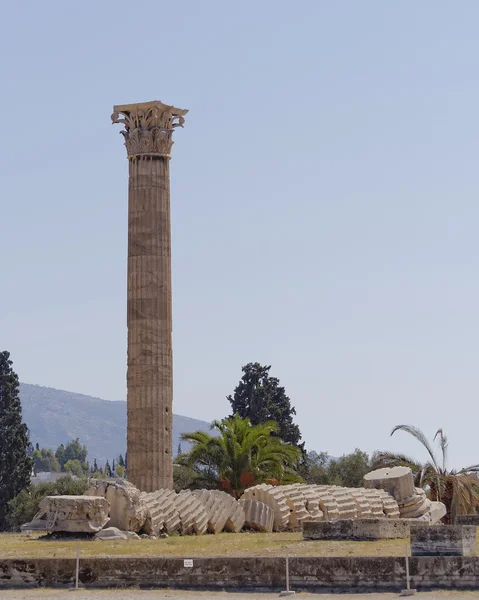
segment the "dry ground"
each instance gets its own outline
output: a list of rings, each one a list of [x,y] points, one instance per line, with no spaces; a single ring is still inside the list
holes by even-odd
[[[191,592],[163,590],[147,591],[134,590],[78,591],[73,594],[65,590],[51,590],[40,589],[36,590],[21,590],[0,592],[2,600],[145,600],[274,600],[278,599],[278,594],[248,593],[239,593]],[[298,600],[392,600],[398,598],[398,594],[390,593],[352,594],[305,594],[301,593],[291,597]],[[420,593],[415,597],[419,600],[479,600],[479,592],[439,591]]]
[[[59,541],[40,539],[40,535],[20,534],[0,534],[0,558],[68,557],[73,558],[76,554],[77,542],[82,556],[159,556],[172,557],[257,556],[330,556],[403,556],[408,539],[382,540],[374,542],[320,541],[303,541],[301,533],[274,533],[270,534],[252,533],[242,533],[238,534],[224,533],[217,535],[189,536],[173,536],[167,539],[127,541],[120,540],[112,541]]]
[[[346,556],[350,555],[373,556],[383,555],[392,556],[404,555],[407,540],[384,540],[375,542],[303,541],[301,533],[275,533],[271,534],[251,533],[242,533],[238,534],[225,533],[217,535],[191,536],[173,536],[167,539],[148,540],[82,541],[78,542],[71,540],[65,541],[43,540],[36,535],[20,534],[0,534],[0,558],[65,557],[75,557],[77,542],[82,556],[159,556],[180,557],[229,556],[283,556],[287,554],[291,556]]]

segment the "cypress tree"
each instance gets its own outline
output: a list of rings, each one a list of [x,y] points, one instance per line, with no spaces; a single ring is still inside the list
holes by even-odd
[[[253,426],[272,420],[276,422],[280,428],[278,434],[282,441],[297,446],[304,454],[304,443],[300,443],[301,435],[298,425],[293,422],[293,415],[296,415],[296,411],[286,393],[285,388],[281,386],[278,378],[271,377],[269,373],[271,366],[263,366],[258,363],[250,363],[242,367],[243,376],[233,394],[226,397],[232,406],[232,416],[237,414],[242,418],[249,418]]]
[[[4,529],[6,525],[6,517],[8,509],[8,502],[24,489],[29,486],[33,465],[32,459],[28,457],[29,439],[27,426],[22,422],[22,413],[19,392],[19,380],[17,375],[13,370],[9,352],[3,350],[0,354],[0,529]]]

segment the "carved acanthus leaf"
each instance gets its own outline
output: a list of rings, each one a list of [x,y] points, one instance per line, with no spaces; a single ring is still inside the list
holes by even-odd
[[[159,102],[149,102],[143,104],[116,106],[111,117],[113,123],[121,123],[126,128],[120,132],[124,137],[129,159],[141,156],[157,156],[169,158],[173,143],[172,136],[173,128],[182,127],[185,121],[184,116],[188,111],[169,106]]]

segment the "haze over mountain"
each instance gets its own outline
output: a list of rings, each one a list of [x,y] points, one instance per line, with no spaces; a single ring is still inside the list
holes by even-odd
[[[56,449],[61,443],[65,444],[72,439],[79,438],[80,442],[88,447],[88,459],[91,463],[95,457],[99,463],[116,458],[120,453],[124,456],[126,449],[126,401],[109,401],[81,394],[36,385],[20,383],[20,393],[24,421],[30,429],[30,439],[33,444],[37,443],[42,447]],[[181,434],[198,430],[210,431],[210,423],[187,417],[173,414],[173,451],[176,456],[181,439]],[[182,441],[182,449],[187,450],[187,445]]]

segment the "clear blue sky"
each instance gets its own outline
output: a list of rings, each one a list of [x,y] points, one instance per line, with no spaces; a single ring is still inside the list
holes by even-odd
[[[392,448],[425,457],[404,433],[389,439],[389,430],[397,423],[417,424],[432,436],[440,426],[449,434],[451,467],[479,461],[477,438],[479,378],[479,153],[478,2],[432,0],[393,2],[367,0],[253,1],[86,1],[28,1],[2,4],[1,178],[0,253],[2,260],[0,304],[0,345],[10,351],[21,380],[112,399],[126,398],[126,327],[127,160],[118,127],[109,123],[113,105],[157,99],[190,110],[184,130],[176,130],[171,168],[174,301],[175,413],[209,420],[225,416],[230,408],[225,398],[239,381],[241,365],[253,360],[271,365],[292,399],[307,447],[338,455],[355,449]]]

